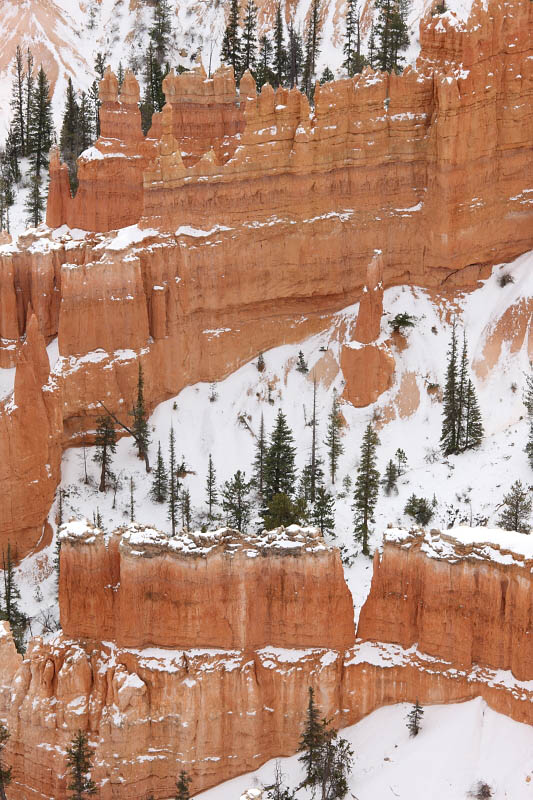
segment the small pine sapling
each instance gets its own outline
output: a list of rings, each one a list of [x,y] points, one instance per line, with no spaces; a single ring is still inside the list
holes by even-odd
[[[407,727],[409,731],[411,737],[416,737],[421,729],[421,722],[424,712],[417,699],[414,705],[410,711],[407,716]]]
[[[397,475],[399,476],[403,475],[406,469],[407,465],[407,457],[404,450],[402,448],[398,448],[395,453],[395,456],[397,464]]]
[[[134,496],[135,484],[132,477],[130,475],[130,494],[129,509],[130,521],[132,524],[135,520],[135,500]]]
[[[386,496],[390,496],[393,492],[397,494],[398,491],[397,486],[398,470],[392,459],[390,459],[385,470],[385,474],[382,483],[383,489]]]
[[[168,493],[168,478],[162,453],[160,441],[158,443],[158,449],[156,465],[150,493],[150,497],[154,502],[162,504],[166,501]]]
[[[92,752],[88,745],[88,738],[86,734],[79,730],[68,747],[66,760],[70,781],[67,788],[72,794],[69,795],[70,800],[82,800],[97,793],[97,788],[95,783],[87,776],[91,769],[91,764]]]
[[[322,486],[317,489],[316,497],[312,512],[312,518],[313,524],[320,529],[322,535],[328,534],[335,538],[335,505],[333,495]]]
[[[415,326],[416,318],[406,312],[402,312],[397,314],[393,319],[388,322],[393,332],[397,333],[402,332],[407,328],[411,328]]]
[[[370,533],[370,525],[373,521],[373,513],[376,505],[379,488],[379,473],[376,466],[376,451],[379,443],[379,439],[371,424],[368,423],[363,439],[361,450],[361,458],[356,477],[354,495],[354,503],[352,507],[354,511],[354,528],[355,538],[362,542],[362,551],[364,555],[369,555],[368,541]]]
[[[213,520],[213,510],[218,502],[218,493],[216,483],[216,474],[211,454],[209,454],[206,484],[206,492],[208,511],[208,516],[209,520]]]
[[[305,375],[309,372],[308,366],[304,358],[303,352],[300,350],[298,354],[298,359],[296,369],[299,372]]]
[[[190,791],[191,778],[185,770],[181,770],[178,779],[176,783],[176,787],[177,791],[174,800],[190,800],[191,796]]]
[[[433,504],[429,502],[426,498],[418,497],[414,493],[409,497],[403,512],[413,518],[420,526],[426,526],[433,516]]]
[[[520,480],[517,480],[511,487],[509,492],[504,496],[503,503],[503,509],[499,519],[499,525],[506,530],[529,534],[531,531],[531,519],[532,501],[529,490],[524,486]]]

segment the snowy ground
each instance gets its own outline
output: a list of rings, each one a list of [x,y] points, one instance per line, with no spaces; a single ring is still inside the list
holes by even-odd
[[[492,800],[529,800],[533,795],[533,727],[512,720],[491,710],[481,698],[460,704],[425,707],[421,733],[412,739],[406,730],[405,719],[410,707],[405,703],[379,709],[355,725],[343,730],[340,734],[350,742],[355,755],[353,772],[350,778],[348,798],[359,800],[468,800],[479,781],[487,782],[493,790]],[[238,800],[247,788],[257,788],[272,783],[276,761],[270,761],[256,771],[224,783],[197,796],[197,800]],[[289,786],[296,787],[303,777],[296,756],[279,760]],[[299,800],[308,800],[311,795],[301,790],[298,794]]]
[[[347,423],[343,431],[344,450],[335,487],[328,483],[336,498],[336,542],[356,557],[344,571],[353,596],[356,619],[367,594],[371,576],[371,561],[359,554],[360,547],[353,538],[352,490],[345,492],[343,478],[355,479],[362,434],[369,420],[374,419],[379,429],[378,465],[381,473],[399,446],[405,450],[408,460],[406,472],[399,480],[397,495],[379,495],[370,550],[378,547],[386,525],[410,525],[413,521],[402,512],[411,493],[436,501],[431,527],[447,528],[461,522],[496,526],[502,497],[518,477],[529,486],[533,477],[523,449],[527,434],[522,397],[528,363],[526,346],[512,356],[504,346],[499,364],[484,383],[475,378],[487,436],[479,450],[443,460],[438,449],[441,424],[441,402],[427,391],[429,384],[443,384],[452,309],[446,302],[433,303],[424,290],[397,286],[385,293],[381,340],[389,338],[388,319],[405,310],[417,317],[417,324],[408,335],[408,348],[396,353],[396,378],[394,387],[369,408],[356,409],[346,402],[340,407]],[[319,347],[329,347],[328,356],[338,357],[342,343],[350,340],[358,309],[357,304],[336,314],[330,329],[295,346],[283,346],[265,353],[266,370],[260,374],[252,361],[215,386],[216,400],[210,401],[212,387],[202,383],[185,388],[178,396],[159,405],[150,419],[152,464],[160,440],[166,458],[171,423],[175,429],[178,457],[183,456],[190,473],[182,483],[191,493],[194,528],[206,523],[205,485],[208,457],[212,454],[219,486],[241,468],[250,478],[256,437],[262,413],[268,433],[280,407],[287,416],[297,444],[297,464],[300,469],[308,462],[311,439],[310,419],[312,398],[312,379],[295,371],[297,352],[301,347],[311,370],[324,356]],[[116,496],[98,493],[98,465],[93,462],[94,448],[70,448],[65,452],[62,465],[63,519],[84,516],[91,519],[98,510],[107,531],[129,521],[130,479],[134,478],[135,520],[169,531],[165,508],[149,500],[150,481],[128,437],[118,442],[114,467],[122,482]],[[532,293],[533,255],[520,256],[508,269],[516,281],[502,289],[498,284],[499,267],[479,290],[461,299],[459,310],[466,327],[472,361],[481,356],[486,329],[515,301]],[[19,570],[25,610],[34,618],[56,613],[54,575],[41,582],[42,602],[34,602],[36,565],[48,560],[47,571],[53,557],[53,546],[23,562]],[[421,404],[412,416],[382,422],[395,414],[395,396],[404,373],[415,373]],[[344,380],[340,371],[330,384],[322,382],[318,386],[319,442],[323,442],[334,386],[341,394]],[[57,500],[48,517],[55,530],[58,511]],[[54,361],[58,351],[54,342],[48,349]],[[268,402],[269,383],[273,402]],[[260,524],[256,515],[251,527]],[[218,508],[220,524],[225,519]],[[89,482],[85,484],[85,463]]]

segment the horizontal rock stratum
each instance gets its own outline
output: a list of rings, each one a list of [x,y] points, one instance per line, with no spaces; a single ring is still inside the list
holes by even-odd
[[[10,798],[21,800],[30,796],[65,800],[65,750],[77,729],[87,730],[95,753],[93,774],[102,800],[143,800],[152,793],[157,800],[173,795],[176,775],[184,767],[193,777],[193,793],[256,767],[270,758],[295,753],[304,719],[308,686],[314,686],[320,709],[340,727],[351,724],[381,705],[418,699],[422,704],[455,702],[481,696],[496,710],[533,725],[533,660],[526,658],[514,660],[511,654],[533,635],[532,594],[533,541],[527,536],[500,531],[458,528],[444,533],[394,530],[386,531],[382,550],[375,555],[371,591],[362,611],[356,642],[346,649],[281,647],[269,644],[256,649],[185,648],[127,647],[108,641],[69,638],[64,632],[32,640],[24,660],[17,654],[5,623],[0,630],[0,712],[7,718],[12,735],[9,745],[15,764]],[[267,551],[250,557],[251,562],[276,560],[289,581],[296,561],[317,558],[312,552],[291,554],[287,541],[320,543],[320,538],[295,529],[263,535]],[[70,533],[63,539],[70,571],[79,569],[80,590],[76,593],[81,611],[88,613],[84,593],[90,591],[89,561],[73,557],[71,550],[104,547],[103,538],[84,523],[79,525],[93,542]],[[139,579],[144,570],[154,578],[153,564],[163,565],[162,542],[148,545],[144,535],[135,556]],[[193,601],[208,626],[211,620],[208,595],[202,589]],[[184,557],[204,564],[207,584],[211,568],[216,574],[219,560],[192,553]],[[172,596],[179,604],[182,588],[176,582],[157,606],[165,614]],[[193,537],[185,535],[174,540],[177,551],[199,548]],[[302,596],[302,609],[292,608],[294,628],[308,624]],[[238,554],[249,547],[249,540],[231,531],[231,540]],[[330,618],[330,626],[349,630],[353,617],[351,608],[348,619]],[[256,621],[242,608],[241,629],[254,628]],[[96,573],[93,589],[98,596],[98,585],[111,576]],[[206,535],[219,542],[225,537],[219,532]]]

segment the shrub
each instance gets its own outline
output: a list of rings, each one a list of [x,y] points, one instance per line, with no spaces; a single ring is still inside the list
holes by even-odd
[[[427,525],[433,516],[433,510],[430,502],[425,498],[412,494],[409,498],[405,507],[404,512],[409,516],[415,519],[417,523],[423,526]]]
[[[503,273],[498,277],[498,282],[499,286],[503,288],[509,284],[515,283],[514,282],[514,278],[511,274],[507,273]]]
[[[404,328],[409,328],[415,326],[416,320],[413,316],[406,312],[398,313],[392,320],[390,320],[389,324],[394,332],[402,332]]]

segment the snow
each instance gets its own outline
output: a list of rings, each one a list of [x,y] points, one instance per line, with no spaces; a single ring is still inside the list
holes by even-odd
[[[202,229],[196,228],[189,226],[180,226],[176,231],[176,236],[184,235],[196,238],[200,238],[207,237],[214,233],[221,231],[228,231],[232,230],[231,228],[217,224],[207,231]]]
[[[97,250],[103,249],[116,251],[125,249],[131,245],[136,244],[149,237],[160,237],[160,231],[151,228],[141,229],[137,224],[125,227],[119,230],[113,235],[102,240],[94,249]]]
[[[349,741],[354,753],[354,768],[350,777],[348,796],[361,800],[463,800],[481,780],[493,787],[493,800],[530,800],[532,788],[533,727],[517,722],[490,709],[481,698],[458,704],[425,707],[421,730],[417,737],[410,738],[406,726],[406,717],[411,707],[407,704],[399,704],[378,709],[356,724],[341,731],[341,735]],[[249,789],[258,791],[261,786],[272,783],[276,762],[271,760],[255,771],[226,782],[197,795],[197,800],[236,800]],[[289,785],[295,787],[303,779],[297,756],[279,759],[279,763]],[[297,796],[302,800],[309,800],[311,794],[300,789]]]

